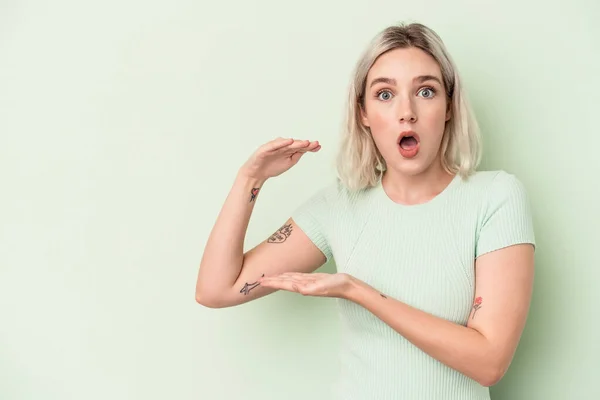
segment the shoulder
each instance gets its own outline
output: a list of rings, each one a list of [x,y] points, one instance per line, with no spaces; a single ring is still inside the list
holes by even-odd
[[[524,185],[517,176],[504,170],[490,170],[488,171],[478,171],[462,181],[462,187],[458,195],[455,200],[459,202],[463,210],[466,208],[477,213],[480,227],[486,224],[491,217],[504,214],[508,218],[514,218],[511,214],[530,215],[530,210],[529,199]]]
[[[530,207],[529,200],[526,189],[520,179],[516,176],[503,170],[496,170],[494,171],[484,171],[478,172],[473,175],[473,184],[477,187],[480,200],[480,206],[482,221],[484,225],[492,216],[499,215],[504,215],[508,218],[514,218],[518,214],[524,216],[529,216],[530,212]]]
[[[348,206],[355,205],[369,196],[373,188],[369,188],[358,190],[350,190],[342,183],[340,179],[336,178],[319,188],[314,192],[313,196],[318,198],[332,206]]]
[[[331,217],[349,214],[352,218],[369,212],[373,192],[373,188],[369,188],[358,190],[352,190],[347,188],[338,178],[335,178],[319,187],[313,189],[312,193],[308,193],[306,200],[302,202],[299,208],[302,210],[309,210],[313,213],[318,213],[325,217]]]
[[[474,185],[476,185],[482,188],[488,188],[494,187],[511,186],[516,184],[519,185],[520,183],[519,179],[515,175],[508,172],[504,170],[488,170],[484,171],[477,171],[472,175],[468,178],[468,182]]]
[[[481,196],[480,211],[478,215],[478,236],[476,250],[477,257],[488,252],[515,244],[522,243],[530,243],[535,245],[535,237],[530,202],[524,186],[520,179],[514,175],[503,170],[482,172],[475,175],[476,179],[480,181],[482,191]]]
[[[477,193],[484,202],[493,202],[505,198],[513,196],[526,196],[526,190],[521,180],[515,175],[503,170],[492,170],[488,171],[477,171],[465,181],[465,185]]]

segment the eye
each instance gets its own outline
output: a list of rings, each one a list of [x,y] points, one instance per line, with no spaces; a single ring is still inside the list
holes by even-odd
[[[392,93],[388,90],[382,90],[377,93],[377,98],[384,101],[389,101],[392,97]]]
[[[426,88],[421,89],[420,93],[426,92],[429,94],[423,97],[428,98],[429,98],[433,97],[436,93],[436,91],[434,88],[430,87],[426,87]]]

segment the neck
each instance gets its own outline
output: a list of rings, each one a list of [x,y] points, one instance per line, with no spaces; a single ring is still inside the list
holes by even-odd
[[[434,162],[429,168],[421,173],[414,175],[409,175],[390,168],[386,170],[382,178],[382,185],[389,198],[395,202],[408,205],[418,204],[426,202],[432,199],[442,192],[454,178],[454,175],[450,174],[444,170],[440,162]]]

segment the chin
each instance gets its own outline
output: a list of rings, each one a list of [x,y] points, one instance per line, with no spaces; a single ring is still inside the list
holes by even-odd
[[[402,157],[394,159],[392,163],[387,163],[387,170],[392,169],[398,173],[407,176],[416,176],[426,172],[433,167],[433,161],[429,161],[424,159],[420,159],[419,154],[415,158],[411,159],[403,159]]]
[[[414,164],[410,166],[402,165],[404,166],[398,166],[394,168],[396,172],[406,176],[416,176],[421,174],[427,170],[427,168],[421,165],[418,165]]]

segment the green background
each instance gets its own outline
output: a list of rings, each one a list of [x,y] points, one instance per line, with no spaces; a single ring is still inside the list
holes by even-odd
[[[0,3],[0,312],[0,399],[325,399],[326,388],[335,373],[337,323],[334,300],[279,293],[236,308],[220,310],[205,309],[194,302],[195,279],[204,244],[239,167],[259,145],[280,135],[322,141],[322,151],[306,155],[296,167],[265,185],[250,224],[246,244],[248,250],[276,230],[294,208],[334,177],[333,167],[348,80],[356,58],[373,35],[396,21],[420,21],[439,32],[459,67],[484,135],[485,153],[482,169],[505,169],[521,178],[532,199],[537,240],[535,292],[528,323],[510,371],[492,391],[493,400],[544,400],[599,399],[600,354],[598,233],[600,62],[600,7],[596,1],[303,1],[168,1],[41,2],[6,0]]]

